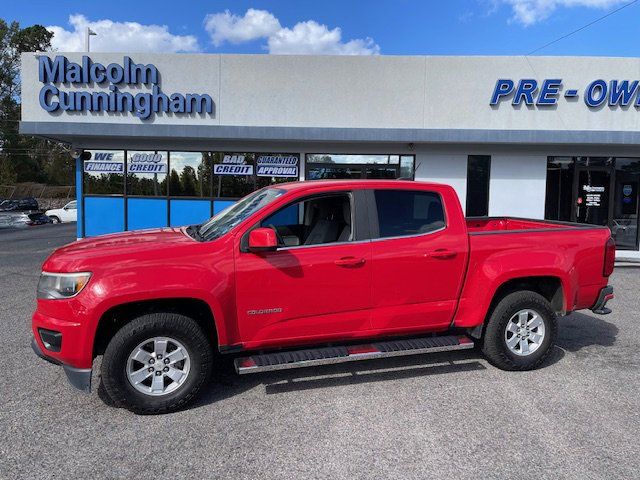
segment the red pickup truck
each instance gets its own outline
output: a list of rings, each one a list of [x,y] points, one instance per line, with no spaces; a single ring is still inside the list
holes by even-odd
[[[456,194],[450,186],[410,181],[314,181],[278,185],[255,191],[201,225],[123,233],[82,240],[56,250],[43,265],[32,324],[36,354],[63,367],[72,385],[89,392],[94,357],[102,355],[101,379],[114,403],[139,413],[162,413],[181,408],[195,397],[224,356],[233,356],[238,374],[348,361],[479,347],[490,363],[504,370],[527,370],[539,366],[548,354],[556,336],[557,317],[582,308],[604,315],[614,291],[607,281],[614,268],[615,247],[607,227],[514,218],[465,218]]]

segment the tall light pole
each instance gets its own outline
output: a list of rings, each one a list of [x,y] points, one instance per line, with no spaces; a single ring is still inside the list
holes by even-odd
[[[85,51],[88,52],[90,51],[90,36],[95,36],[98,34],[92,30],[88,27],[86,27],[85,38]]]

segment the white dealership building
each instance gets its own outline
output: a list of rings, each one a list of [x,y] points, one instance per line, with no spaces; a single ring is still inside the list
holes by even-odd
[[[621,256],[638,258],[638,205],[640,169],[640,59],[576,57],[489,57],[317,56],[65,53],[28,54],[22,56],[22,133],[59,140],[92,154],[77,160],[78,237],[125,230],[200,222],[255,188],[284,181],[326,178],[407,178],[448,183],[456,189],[468,216],[513,216],[575,221],[610,225]]]

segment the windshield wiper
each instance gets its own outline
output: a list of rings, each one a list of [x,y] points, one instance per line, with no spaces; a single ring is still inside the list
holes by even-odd
[[[186,228],[187,233],[198,241],[202,243],[205,239],[201,232],[200,231],[200,225],[192,225]]]

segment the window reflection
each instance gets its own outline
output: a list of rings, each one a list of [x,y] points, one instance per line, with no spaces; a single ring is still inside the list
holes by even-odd
[[[572,217],[573,202],[574,160],[572,157],[548,157],[547,164],[546,196],[545,211],[545,218],[552,220],[570,221]]]
[[[307,170],[307,179],[311,180],[326,179],[395,179],[400,178],[413,180],[414,174],[415,155],[381,154],[310,154],[306,156]]]
[[[615,158],[615,183],[613,213],[613,221],[611,227],[611,231],[616,243],[617,248],[632,249],[637,248],[638,236],[638,219],[640,171],[640,159],[636,158]]]
[[[296,181],[299,179],[300,159],[298,154],[282,154],[260,153],[256,155],[256,187],[260,188],[271,185],[275,185],[292,181]]]
[[[414,163],[415,157],[411,155],[400,156],[400,178],[405,179],[412,180],[414,179],[415,169]]]
[[[213,191],[214,197],[229,198],[240,198],[256,190],[254,153],[242,153],[232,152],[222,153],[218,152],[213,154],[213,168],[217,168],[213,175],[214,182]],[[230,168],[234,167],[238,173],[234,173]],[[221,166],[227,164],[229,168],[223,168]]]
[[[213,158],[214,154],[206,152],[170,152],[170,164],[171,170],[169,174],[169,195],[175,196],[207,197],[211,196],[211,186]]]
[[[90,150],[91,158],[84,162],[84,193],[98,195],[124,195],[124,160],[125,152],[122,150]]]
[[[547,168],[545,218],[556,220],[569,220],[609,226],[618,249],[638,249],[638,216],[640,205],[640,158],[610,157],[548,157]]]
[[[378,155],[354,154],[311,154],[307,156],[307,162],[312,163],[354,164],[393,164],[397,165],[399,162],[399,155],[390,155],[382,154]]]
[[[167,190],[168,152],[154,151],[127,151],[127,195],[156,196],[166,196]]]

